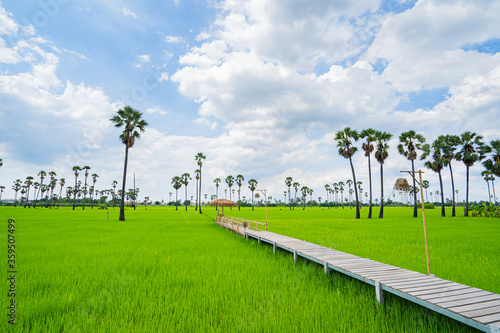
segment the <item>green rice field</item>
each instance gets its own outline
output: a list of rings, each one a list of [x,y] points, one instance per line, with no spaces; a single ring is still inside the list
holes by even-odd
[[[109,222],[103,209],[85,210],[0,207],[0,216],[4,226],[0,230],[3,261],[2,331],[31,332],[405,332],[474,332],[471,328],[392,295],[386,295],[384,307],[378,306],[373,287],[339,274],[324,275],[322,267],[304,260],[294,263],[293,256],[283,251],[273,254],[272,247],[247,240],[214,224],[215,209],[206,207],[202,215],[193,210],[151,207],[126,210],[126,222],[118,222],[119,209],[110,209]],[[386,208],[386,219],[355,220],[353,210],[311,208],[290,210],[283,208],[268,209],[269,230],[383,262],[426,273],[425,251],[421,218],[413,219],[409,208]],[[426,211],[432,271],[436,276],[499,293],[500,240],[500,218],[440,218],[438,210]],[[8,218],[15,218],[16,256],[16,325],[8,325],[9,286],[7,260]],[[233,210],[225,214],[261,221],[265,219],[265,208]]]

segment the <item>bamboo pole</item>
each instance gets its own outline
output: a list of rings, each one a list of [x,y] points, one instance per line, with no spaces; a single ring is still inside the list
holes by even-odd
[[[421,200],[422,207],[423,223],[425,240],[426,252],[427,261],[428,275],[430,275],[431,274],[430,265],[429,255],[428,244],[426,228],[426,222],[425,211],[424,200],[422,184],[422,173],[420,169],[419,172],[420,184]]]

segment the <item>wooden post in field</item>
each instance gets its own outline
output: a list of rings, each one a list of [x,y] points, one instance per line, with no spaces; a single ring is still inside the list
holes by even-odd
[[[107,216],[106,221],[108,221],[109,217],[109,211],[107,211]]]
[[[422,177],[423,172],[420,170],[418,171],[419,175],[419,180],[416,179],[415,176],[412,171],[402,171],[400,172],[405,172],[410,174],[420,186],[421,200],[422,211],[423,221],[424,235],[425,239],[426,255],[427,261],[428,275],[431,275],[430,264],[429,255],[428,244],[426,228],[426,220],[425,213],[424,198],[423,194]]]

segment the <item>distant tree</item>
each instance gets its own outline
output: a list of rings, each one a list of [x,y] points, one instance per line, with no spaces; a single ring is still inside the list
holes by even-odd
[[[113,208],[115,208],[116,200],[115,201],[116,192],[116,188],[117,184],[118,184],[116,180],[114,180],[112,181],[113,193],[112,199],[113,201]]]
[[[371,154],[374,150],[374,146],[373,144],[376,140],[376,136],[377,132],[371,128],[361,130],[360,137],[367,140],[362,144],[362,148],[365,153],[365,158],[366,156],[368,160],[369,180],[369,195],[370,197],[369,202],[369,206],[368,219],[372,218],[372,188],[371,165]]]
[[[416,186],[414,161],[417,157],[417,149],[421,149],[421,144],[425,143],[425,138],[421,134],[417,134],[415,131],[411,130],[401,134],[399,138],[398,152],[409,160],[410,160],[412,165],[412,169],[413,187],[415,188]],[[414,198],[414,210],[413,217],[418,217],[417,203],[416,192],[413,192]]]
[[[422,186],[425,190],[426,194],[426,202],[430,202],[428,200],[427,189],[429,188],[430,184],[428,180],[423,180],[422,182]]]
[[[356,183],[355,170],[352,161],[352,156],[356,153],[357,147],[353,146],[352,140],[356,141],[360,138],[358,132],[346,126],[344,129],[337,132],[335,136],[335,140],[337,141],[337,146],[339,154],[345,158],[349,160],[353,177],[354,183]],[[358,192],[355,186],[356,208],[356,219],[360,219],[360,208],[359,203]]]
[[[175,205],[177,211],[178,209],[178,189],[180,189],[182,185],[182,181],[181,177],[177,176],[175,176],[172,178],[172,182],[171,182],[176,192],[176,196]]]
[[[218,198],[218,192],[219,186],[221,182],[221,179],[220,178],[216,178],[215,177],[214,182],[216,186],[216,196],[218,200],[219,196]]]
[[[351,188],[353,184],[353,181],[350,179],[349,178],[346,182],[347,186],[348,184],[349,190],[348,189],[349,193],[349,208],[352,209],[351,205],[352,199],[353,190]]]
[[[95,190],[95,185],[98,177],[100,177],[95,173],[94,173],[91,175],[93,183],[93,187]],[[93,200],[91,200],[91,207],[93,210]]]
[[[345,183],[341,181],[338,184],[340,195],[341,193],[341,201],[340,199],[341,203],[342,209],[344,209],[343,196],[344,189]]]
[[[466,131],[460,135],[460,141],[461,149],[457,156],[457,160],[461,161],[465,164],[466,168],[466,206],[464,212],[464,216],[468,216],[469,198],[469,171],[470,167],[474,165],[475,162],[482,160],[485,156],[486,150],[483,141],[482,142],[483,137],[474,132]]]
[[[196,186],[196,193],[195,208],[196,212],[198,210],[199,202],[200,197],[198,193],[198,184],[200,175],[200,171],[201,170],[197,169],[193,172],[195,172]],[[195,157],[196,159],[196,156]]]
[[[26,203],[29,209],[30,208],[29,197],[29,193],[30,187],[33,183],[33,179],[35,179],[31,176],[27,176],[26,179],[25,183],[26,189],[26,201],[24,205],[24,208],[26,208]]]
[[[452,190],[452,217],[456,217],[456,204],[455,195],[456,191],[455,191],[453,171],[451,162],[457,159],[457,154],[456,150],[460,144],[460,138],[455,135],[445,135],[438,137],[443,143],[442,149],[443,153],[443,158],[444,166],[448,166],[449,168],[451,180]]]
[[[125,191],[129,148],[133,147],[135,140],[140,138],[140,133],[145,131],[148,124],[142,117],[143,114],[139,111],[134,109],[129,106],[127,106],[122,109],[118,110],[116,114],[111,117],[110,120],[116,128],[123,128],[123,130],[119,137],[121,141],[125,146],[125,154],[124,169],[122,185],[122,193],[126,192]],[[119,221],[125,221],[124,196],[121,199]]]
[[[492,179],[493,193],[495,205],[497,201],[494,184],[494,179],[493,175],[500,177],[500,140],[490,140],[490,145],[486,147],[485,152],[486,153],[490,154],[483,164],[486,169],[492,173],[491,177]]]
[[[483,179],[486,181],[488,190],[488,197],[487,201],[489,202],[492,201],[491,198],[490,186],[489,181],[492,180],[492,175],[491,171],[487,170],[485,170],[481,172],[481,176],[485,177]]]
[[[309,189],[307,186],[303,186],[301,189],[302,195],[303,206],[303,210],[305,210],[307,198],[307,196]]]
[[[230,199],[232,202],[232,198],[231,193],[232,187],[234,184],[235,178],[232,176],[230,175],[226,177],[225,181],[228,187],[229,187],[229,191]]]
[[[294,181],[293,186],[295,190],[295,202],[297,202],[297,193],[299,189],[300,185],[300,183],[299,182],[295,182]],[[295,205],[294,206],[295,208]]]
[[[249,186],[247,187],[251,190],[252,194],[252,210],[254,210],[254,192],[258,184],[258,182],[254,179],[250,179],[248,182]]]
[[[199,213],[202,214],[201,204],[202,186],[201,188],[202,182],[202,168],[203,160],[207,158],[206,157],[202,152],[200,152],[195,155],[195,160],[196,160],[199,167],[199,178],[200,176],[199,183],[198,193],[200,205],[199,206]]]
[[[241,187],[243,183],[242,183],[244,180],[244,176],[240,174],[239,173],[236,177],[236,181],[238,185],[239,189],[238,190],[238,207],[240,211],[241,209],[241,198],[240,200],[241,192]]]
[[[75,185],[72,192],[73,192],[74,197],[73,204],[73,210],[75,210],[76,206],[76,197],[78,193],[78,179],[79,173],[82,169],[78,166],[74,166],[72,169],[74,173],[75,177]]]
[[[329,205],[329,200],[330,186],[329,184],[325,184],[324,186],[326,191],[326,199],[325,203],[327,203],[327,206],[328,210],[330,208]]]
[[[181,177],[181,182],[185,187],[185,210],[187,210],[188,201],[187,198],[187,187],[189,183],[189,180],[191,180],[190,174],[188,173],[183,173]]]
[[[17,196],[19,191],[22,187],[22,183],[20,179],[16,179],[18,180],[15,180],[13,185],[12,188],[15,192],[14,205],[15,208],[17,205]]]
[[[38,186],[37,185],[38,191],[35,191],[35,195],[33,203],[33,207],[36,208],[36,201],[38,198],[39,193],[40,195],[41,190],[43,187],[43,181],[45,177],[48,174],[43,170],[41,170],[38,174],[38,175],[40,178],[40,182]]]
[[[430,158],[423,164],[428,168],[432,170],[438,174],[439,178],[441,193],[441,217],[445,217],[445,206],[443,185],[441,171],[444,166],[442,149],[444,145],[444,142],[438,138],[431,145],[427,144],[422,145],[422,149],[423,153],[420,159],[423,160]]]
[[[289,206],[289,210],[291,210],[291,201],[290,188],[292,185],[293,180],[292,177],[286,177],[285,182],[285,183],[288,188],[288,194]]]
[[[388,153],[389,147],[388,143],[392,137],[392,134],[388,133],[384,131],[376,131],[375,137],[376,139],[376,144],[375,157],[380,165],[381,194],[380,203],[379,219],[383,218],[384,212],[384,192],[383,171],[383,166],[385,161],[388,157]]]

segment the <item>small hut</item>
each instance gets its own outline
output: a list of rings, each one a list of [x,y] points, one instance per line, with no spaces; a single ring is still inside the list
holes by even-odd
[[[396,181],[395,186],[394,184],[394,189],[400,191],[408,191],[410,188],[410,186],[408,182],[405,178],[398,178]]]
[[[211,207],[216,206],[217,208],[217,215],[219,215],[223,216],[224,215],[224,211],[223,208],[226,207],[235,207],[238,205],[234,202],[226,199],[219,199],[212,201],[210,204]],[[222,207],[222,212],[223,213],[219,214],[218,208],[219,206]]]

